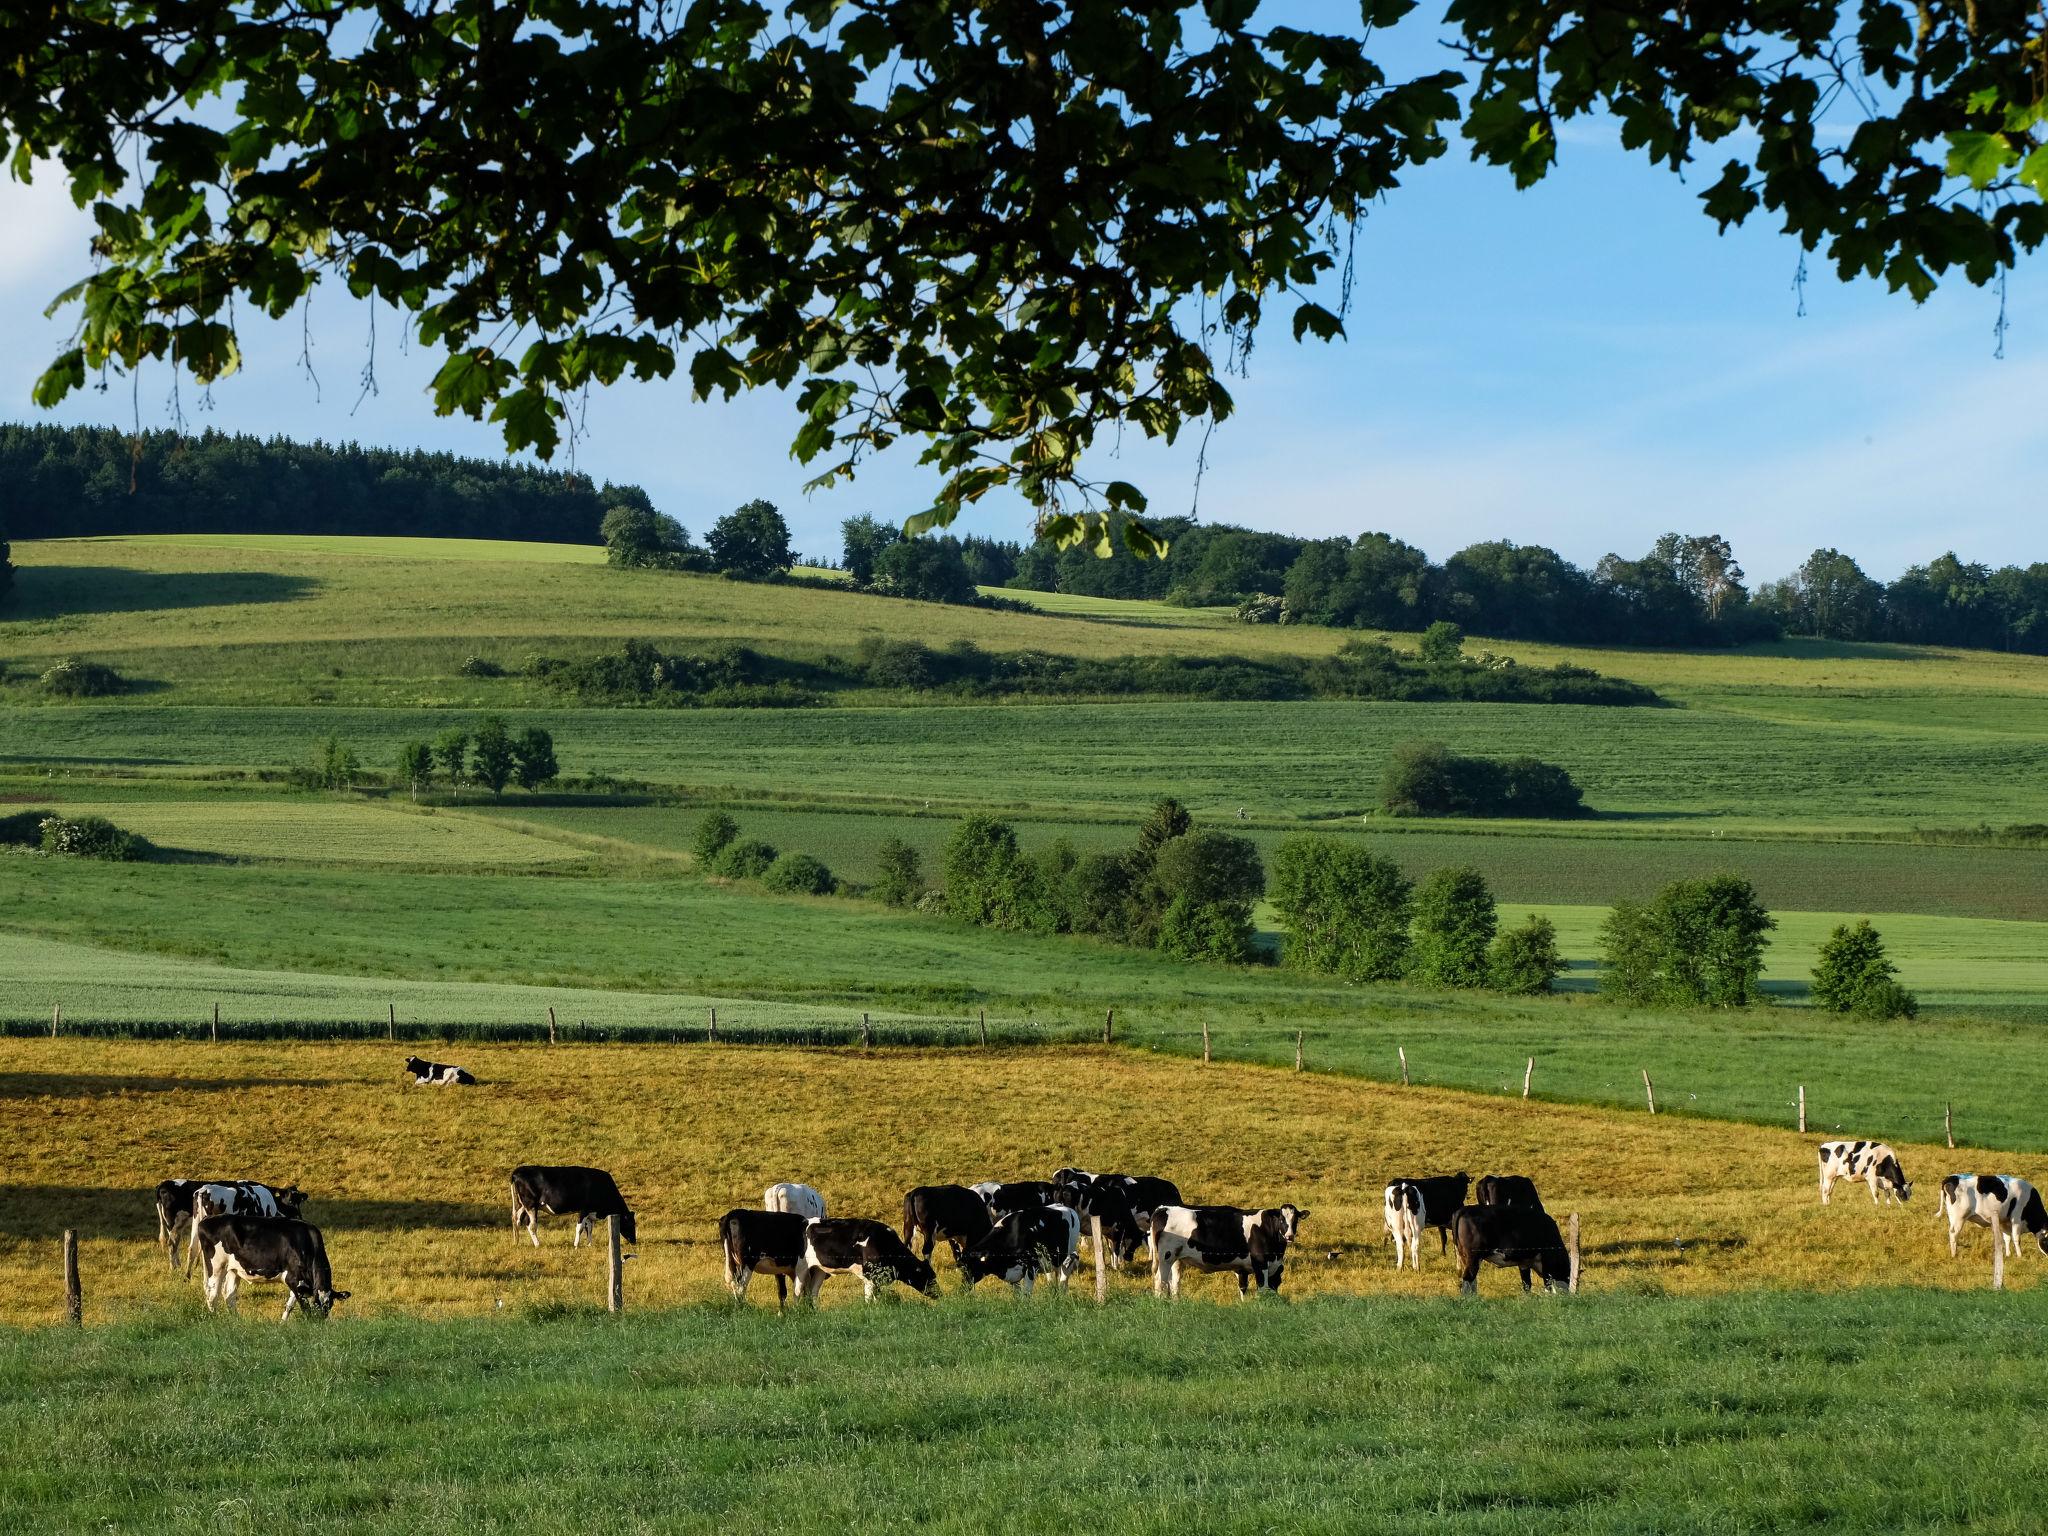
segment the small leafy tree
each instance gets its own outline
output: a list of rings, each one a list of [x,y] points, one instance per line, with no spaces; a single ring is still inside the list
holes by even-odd
[[[348,790],[362,775],[362,764],[355,751],[336,736],[329,735],[321,744],[318,750],[312,776],[316,787],[331,790]]]
[[[1564,967],[1558,948],[1554,924],[1545,916],[1533,913],[1521,926],[1500,932],[1487,952],[1487,985],[1498,992],[1521,995],[1548,993]]]
[[[1418,656],[1426,664],[1433,666],[1446,665],[1460,661],[1465,636],[1461,626],[1449,621],[1439,619],[1428,626],[1418,642]]]
[[[943,853],[942,870],[947,906],[954,915],[981,926],[1014,926],[1016,885],[1013,870],[1020,856],[1014,830],[1009,824],[982,813],[966,817],[956,828]]]
[[[768,889],[783,894],[826,895],[834,889],[836,882],[828,867],[814,857],[804,853],[786,853],[777,858],[761,877]]]
[[[718,856],[738,835],[739,827],[733,817],[721,810],[710,810],[700,818],[693,839],[693,850],[699,870],[709,870]]]
[[[1273,858],[1270,897],[1289,930],[1284,949],[1284,962],[1296,968],[1361,981],[1399,978],[1407,966],[1412,886],[1394,863],[1349,842],[1327,837],[1295,837],[1283,842]]]
[[[1665,947],[1663,990],[1669,1001],[1717,1006],[1745,1006],[1761,999],[1760,981],[1768,932],[1777,926],[1748,880],[1732,873],[1674,882],[1661,890],[1652,907]]]
[[[1638,1005],[1647,1004],[1657,999],[1662,958],[1662,944],[1650,909],[1639,903],[1624,900],[1614,904],[1599,930],[1604,968],[1597,984],[1601,993],[1618,1001]]]
[[[1380,790],[1382,808],[1395,815],[1440,816],[1452,813],[1457,801],[1455,773],[1452,756],[1444,742],[1416,740],[1397,744],[1383,774]]]
[[[458,785],[466,780],[469,762],[470,734],[464,729],[452,729],[443,733],[434,744],[434,754],[451,786]]]
[[[513,775],[520,786],[530,792],[540,790],[559,776],[559,769],[550,732],[538,726],[526,728],[513,743]]]
[[[714,863],[714,873],[726,879],[759,879],[776,863],[778,852],[772,845],[757,839],[743,839],[731,842],[720,852]]]
[[[857,585],[866,586],[874,581],[877,562],[884,550],[902,538],[900,526],[880,521],[869,513],[844,519],[842,523],[843,547],[842,566]]]
[[[976,588],[956,542],[949,539],[927,538],[902,539],[883,548],[874,561],[873,584],[890,595],[927,601],[960,604],[973,603]]]
[[[1158,921],[1157,943],[1160,948],[1186,958],[1208,958],[1241,963],[1251,957],[1255,931],[1252,921],[1252,905],[1264,892],[1267,879],[1255,844],[1249,839],[1205,828],[1171,839],[1159,847],[1151,878],[1165,904]]]
[[[913,905],[924,892],[920,857],[917,849],[901,839],[891,837],[884,840],[876,851],[877,876],[870,893],[878,900],[892,906],[902,907]]]
[[[1422,882],[1414,897],[1414,926],[1409,976],[1427,985],[1439,987],[1478,987],[1487,983],[1487,949],[1496,936],[1498,921],[1494,897],[1481,873],[1471,867],[1459,866],[1436,870]]]
[[[1138,830],[1138,848],[1145,853],[1153,853],[1166,843],[1187,834],[1192,828],[1192,816],[1176,798],[1168,797],[1157,801]]]
[[[1157,944],[1162,951],[1184,958],[1244,963],[1253,958],[1255,933],[1248,906],[1225,904],[1198,904],[1182,896],[1169,903],[1159,922]]]
[[[516,761],[515,747],[503,717],[493,715],[485,718],[476,729],[471,767],[474,778],[496,795],[501,794],[512,776]]]
[[[601,538],[606,546],[608,563],[617,567],[651,567],[675,563],[675,558],[690,552],[689,533],[673,518],[656,512],[642,495],[639,503],[615,505],[606,512],[601,523]]]
[[[428,743],[411,741],[400,748],[397,765],[399,779],[409,786],[412,800],[416,802],[422,788],[431,784],[434,762],[434,750]]]
[[[706,539],[713,568],[736,578],[760,581],[789,568],[793,562],[788,525],[772,503],[756,498],[715,522]]]
[[[1917,1014],[1917,999],[1893,980],[1897,969],[1889,962],[1881,936],[1866,918],[1853,925],[1838,925],[1821,949],[1813,975],[1812,996],[1817,1005],[1832,1011],[1882,1019]]]

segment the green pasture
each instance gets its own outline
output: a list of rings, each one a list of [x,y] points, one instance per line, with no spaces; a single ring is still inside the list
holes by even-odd
[[[562,840],[532,833],[516,823],[392,799],[373,800],[292,794],[245,800],[225,798],[114,800],[51,798],[49,804],[67,815],[102,815],[147,838],[166,854],[194,853],[224,858],[405,865],[507,867],[557,864],[588,856]]]
[[[2048,1349],[2041,1296],[1873,1290],[1839,1294],[1317,1301],[1162,1306],[979,1296],[795,1315],[712,1306],[612,1318],[576,1312],[442,1322],[333,1320],[322,1326],[164,1315],[79,1334],[54,1329],[0,1336],[0,1507],[39,1531],[345,1528],[367,1532],[787,1532],[793,1522],[821,1529],[1064,1532],[1105,1524],[1135,1532],[1573,1532],[1947,1529],[1999,1534],[2037,1531],[2048,1441],[2029,1432]]]

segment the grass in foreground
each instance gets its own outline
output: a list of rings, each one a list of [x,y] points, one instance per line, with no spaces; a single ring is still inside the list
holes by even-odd
[[[1884,1290],[1837,1296],[1261,1304],[1239,1307],[1061,1304],[874,1307],[783,1319],[711,1308],[644,1316],[278,1327],[167,1323],[0,1338],[0,1505],[35,1529],[272,1530],[280,1527],[399,1533],[850,1530],[1232,1532],[1460,1532],[2037,1530],[2048,1440],[2032,1431],[2048,1340],[2040,1298]]]

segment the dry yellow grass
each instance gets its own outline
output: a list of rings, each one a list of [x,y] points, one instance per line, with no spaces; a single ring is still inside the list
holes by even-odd
[[[228,1044],[0,1040],[0,1140],[9,1152],[8,1184],[0,1189],[0,1324],[53,1322],[59,1312],[58,1235],[78,1228],[90,1321],[197,1303],[197,1285],[171,1276],[155,1249],[151,1188],[163,1176],[200,1174],[298,1180],[309,1192],[352,1314],[453,1315],[546,1302],[588,1303],[602,1294],[601,1252],[569,1248],[570,1222],[547,1222],[538,1252],[511,1231],[505,1174],[519,1161],[594,1163],[614,1170],[638,1214],[642,1243],[626,1274],[630,1305],[674,1305],[722,1296],[713,1222],[781,1177],[816,1183],[838,1213],[896,1217],[904,1190],[915,1183],[1043,1176],[1063,1162],[1168,1174],[1194,1199],[1251,1205],[1291,1200],[1314,1211],[1287,1277],[1287,1292],[1451,1294],[1455,1272],[1430,1246],[1420,1274],[1395,1275],[1381,1237],[1380,1189],[1391,1175],[1522,1171],[1537,1178],[1554,1213],[1583,1213],[1588,1288],[1694,1291],[1904,1284],[1975,1288],[1988,1284],[1988,1235],[1972,1228],[1963,1259],[1951,1263],[1936,1217],[1938,1176],[1981,1163],[2039,1178],[2029,1159],[1900,1145],[1919,1192],[1908,1207],[1874,1210],[1862,1186],[1842,1186],[1831,1209],[1817,1204],[1811,1136],[1669,1116],[1610,1112],[1101,1050],[859,1054],[758,1048],[467,1046],[436,1049],[482,1076],[477,1090],[413,1090],[399,1077],[404,1045]],[[2023,1287],[2048,1268],[2038,1254],[2019,1263],[2008,1282]],[[1202,1297],[1235,1295],[1226,1277],[1191,1281]],[[1513,1287],[1513,1274],[1487,1270],[1483,1289]],[[248,1310],[267,1317],[277,1300],[264,1288]],[[858,1291],[843,1280],[826,1290],[840,1304]],[[1146,1284],[1142,1273],[1111,1278],[1119,1290]],[[941,1287],[958,1284],[942,1256]]]

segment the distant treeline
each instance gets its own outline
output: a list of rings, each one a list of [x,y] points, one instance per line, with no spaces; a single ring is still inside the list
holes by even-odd
[[[616,504],[647,504],[639,487],[594,484],[588,477],[511,462],[214,432],[189,436],[155,430],[136,437],[109,428],[0,425],[0,527],[16,539],[147,533],[285,534],[455,537],[591,544],[597,541],[604,514]]]
[[[1949,555],[1909,570],[1889,586],[1875,582],[1836,550],[1817,551],[1798,571],[1751,594],[1728,541],[1717,535],[1664,534],[1640,559],[1610,553],[1587,571],[1544,546],[1500,540],[1472,544],[1438,564],[1417,547],[1384,533],[1313,540],[1225,525],[1164,518],[1150,524],[1172,542],[1165,560],[1143,562],[1120,552],[1105,560],[1086,547],[1058,550],[1044,540],[1018,552],[1011,587],[1236,609],[1247,622],[1288,622],[1409,632],[1443,619],[1489,637],[1568,643],[1685,646],[1735,645],[1788,634],[2048,652],[2048,562],[1994,569]]]

